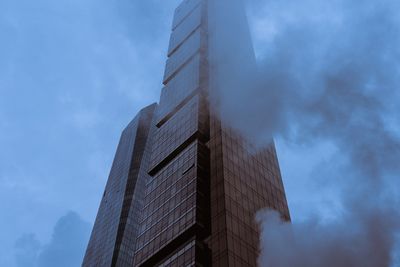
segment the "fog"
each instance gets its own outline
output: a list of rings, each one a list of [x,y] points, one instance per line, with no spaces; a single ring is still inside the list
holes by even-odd
[[[399,96],[400,22],[399,17],[400,5],[399,1],[346,1],[338,0],[330,1],[250,0],[246,2],[250,27],[255,43],[257,72],[251,58],[243,4],[238,0],[231,1],[221,0],[209,7],[216,13],[224,12],[223,18],[211,20],[210,25],[211,37],[220,40],[210,45],[210,63],[217,78],[213,104],[223,115],[232,126],[261,147],[267,144],[272,137],[292,145],[302,146],[303,153],[307,153],[309,148],[324,143],[332,144],[333,151],[325,162],[314,169],[308,178],[312,180],[315,187],[309,190],[323,191],[328,188],[334,191],[335,204],[339,207],[326,221],[318,212],[299,221],[293,218],[293,225],[281,222],[278,215],[271,211],[260,211],[256,217],[262,228],[260,266],[392,266],[400,225],[398,180],[400,168],[399,109]],[[289,177],[301,181],[302,177]],[[316,160],[323,155],[314,155]]]

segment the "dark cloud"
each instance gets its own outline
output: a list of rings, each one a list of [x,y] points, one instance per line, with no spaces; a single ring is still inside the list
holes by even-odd
[[[271,211],[266,211],[258,213],[258,219],[262,226],[262,230],[261,243],[263,252],[259,259],[260,266],[265,266],[284,267],[288,266],[295,267],[318,267],[322,266],[327,267],[335,267],[339,266],[354,267],[364,266],[368,267],[391,266],[393,254],[390,252],[395,243],[395,238],[390,231],[380,228],[385,227],[393,230],[393,226],[398,223],[399,218],[390,213],[385,214],[381,209],[359,211],[356,215],[349,214],[344,221],[332,223],[323,223],[315,219],[302,223],[292,225],[281,222],[278,213]]]
[[[22,236],[16,241],[15,248],[15,253],[16,265],[20,267],[35,267],[36,265],[37,257],[39,252],[41,248],[41,245],[34,234],[26,234]]]
[[[17,266],[30,267],[52,267],[56,266],[63,267],[77,267],[81,265],[89,237],[91,228],[90,224],[82,220],[78,214],[74,212],[70,212],[59,219],[54,227],[52,237],[49,243],[42,246],[33,234],[25,235],[20,238],[16,243],[15,249],[16,249],[15,257]]]
[[[330,187],[335,188],[340,208],[330,223],[323,222],[319,216],[309,218],[300,224],[284,225],[271,215],[260,215],[260,221],[264,226],[260,266],[389,266],[394,252],[395,236],[400,229],[399,192],[391,189],[398,187],[400,168],[399,106],[400,66],[400,2],[391,0],[379,1],[319,1],[315,0],[295,1],[288,0],[254,1],[249,0],[249,16],[256,43],[258,59],[258,72],[254,71],[250,63],[240,59],[244,57],[241,51],[247,46],[239,35],[247,33],[232,26],[234,20],[225,14],[218,27],[232,34],[219,35],[225,43],[221,44],[224,56],[216,55],[210,62],[222,69],[216,94],[218,98],[215,104],[233,126],[245,136],[263,146],[272,136],[279,137],[287,142],[303,146],[302,152],[307,154],[307,148],[322,142],[330,142],[335,150],[326,161],[312,172],[313,187],[308,190],[322,191]],[[225,11],[233,16],[240,13],[240,5],[232,4]],[[273,243],[280,244],[276,249],[271,248]]]

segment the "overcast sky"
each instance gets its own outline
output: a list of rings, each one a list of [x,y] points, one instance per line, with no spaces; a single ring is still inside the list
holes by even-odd
[[[158,100],[173,12],[180,0],[59,0],[1,0],[0,5],[0,212],[0,266],[79,266],[81,261],[96,214],[121,131],[142,107]],[[283,138],[277,138],[277,149],[293,222],[299,222],[314,214],[327,220],[341,212],[337,194],[328,188],[320,190],[319,184],[310,180],[310,175],[330,161],[330,155],[337,153],[337,148],[326,140],[302,144],[289,142]],[[263,16],[258,13],[249,18],[257,55],[261,57],[264,51],[262,47],[271,42],[278,28],[269,25]],[[325,173],[335,172],[334,165],[331,170],[323,169]]]

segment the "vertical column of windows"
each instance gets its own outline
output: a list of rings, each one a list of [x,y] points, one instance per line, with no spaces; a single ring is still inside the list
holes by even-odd
[[[199,98],[197,95],[181,109],[169,120],[163,125],[157,129],[154,137],[151,161],[151,171],[187,140],[197,132],[199,131],[199,123],[198,119],[199,107]]]
[[[198,5],[189,15],[189,16],[184,19],[177,28],[175,28],[171,35],[170,40],[168,52],[168,56],[172,56],[170,55],[175,52],[178,47],[194,32],[195,32],[197,28],[199,28],[201,24],[202,10],[201,5]]]
[[[126,225],[127,214],[131,201],[134,197],[133,188],[135,188],[138,176],[138,167],[141,163],[141,159],[144,152],[144,148],[148,135],[148,129],[151,123],[144,118],[152,118],[155,106],[151,105],[140,112],[125,129],[122,134],[120,140],[107,183],[96,219],[83,263],[83,266],[112,266],[113,257],[118,257],[120,252],[121,242],[121,237],[118,238],[119,234]],[[120,256],[125,259],[134,255],[129,252],[123,251]],[[135,240],[133,241],[132,246],[133,248]]]
[[[195,142],[186,149],[169,164],[150,180],[147,186],[145,200],[145,206],[142,213],[146,214],[141,223],[140,234],[138,238],[136,257],[139,264],[158,252],[162,248],[187,229],[196,223],[196,199],[197,185],[196,180],[199,178],[196,171],[197,159],[197,143]]]
[[[154,265],[158,262],[165,264],[177,264],[184,259],[186,263],[195,264],[196,246],[191,246],[194,253],[189,253],[187,258],[181,256],[179,250],[176,258],[169,256],[179,246],[185,244],[191,239],[204,238],[200,233],[207,225],[206,221],[208,208],[203,206],[210,201],[207,199],[208,163],[208,151],[202,143],[206,140],[208,130],[206,104],[200,91],[202,80],[206,78],[201,72],[204,67],[204,33],[201,28],[203,7],[203,0],[186,0],[176,9],[173,25],[164,79],[165,88],[163,89],[157,114],[159,122],[153,136],[153,146],[151,155],[149,172],[152,177],[146,187],[146,195],[144,199],[143,219],[140,226],[135,255],[135,266],[146,265]]]
[[[162,120],[164,120],[169,113],[173,112],[176,107],[191,95],[200,87],[200,55],[198,54],[191,59],[189,63],[184,66],[168,83],[162,90],[160,100],[160,104],[157,112],[158,122],[158,126]]]

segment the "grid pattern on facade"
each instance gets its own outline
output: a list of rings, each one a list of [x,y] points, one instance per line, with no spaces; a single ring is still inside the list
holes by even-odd
[[[133,199],[133,192],[127,192],[134,188],[137,181],[138,167],[140,165],[142,156],[146,142],[147,134],[150,124],[147,119],[153,116],[155,104],[142,110],[123,131],[117,150],[100,206],[84,260],[83,266],[111,266],[115,252],[119,248],[116,245],[122,219],[127,216],[123,214],[132,201],[127,203],[126,192],[131,195],[130,201]],[[130,224],[127,229],[131,229]]]
[[[156,266],[161,267],[170,267],[191,266],[195,266],[196,262],[195,261],[196,240],[192,240],[187,244],[183,247],[181,248],[172,255],[168,257],[165,261],[158,265]]]
[[[268,207],[279,211],[286,220],[290,220],[286,199],[281,182],[277,182],[281,179],[274,148],[272,144],[264,150],[257,151],[234,131],[214,118],[211,125],[212,130],[210,142],[211,158],[211,193],[212,235],[209,245],[212,251],[213,266],[257,266],[257,260],[259,248],[259,230],[255,220],[255,214],[260,210]]]
[[[158,107],[157,112],[157,116],[160,120],[164,118],[167,114],[173,111],[175,107],[185,99],[191,95],[200,85],[199,79],[200,77],[200,55],[198,54],[187,64],[173,77],[163,89],[161,93],[159,109]]]
[[[164,78],[164,83],[165,85],[181,67],[192,57],[200,50],[201,46],[201,30],[197,29],[176,51],[176,52],[171,55],[168,59],[166,64]]]
[[[198,131],[202,130],[200,127],[205,124],[198,121],[202,118],[199,114],[199,110],[201,106],[200,100],[200,96],[196,95],[182,108],[171,118],[164,124],[156,130],[153,142],[153,146],[151,160],[151,170],[155,167],[181,145]]]
[[[111,264],[119,222],[119,218],[123,202],[123,198],[131,160],[138,123],[138,118],[135,118],[123,132],[117,150],[103,197],[100,206],[99,210],[93,230],[86,257],[87,261],[84,261],[84,266],[110,266]],[[94,254],[91,256],[92,250]]]
[[[219,110],[211,110],[210,137],[209,141],[211,165],[211,236],[208,243],[212,253],[212,266],[257,266],[257,261],[259,249],[259,228],[255,220],[255,216],[258,211],[265,208],[271,208],[279,211],[285,219],[290,220],[289,214],[275,150],[273,144],[261,150],[250,144],[236,131],[232,130]],[[211,101],[218,101],[213,92],[228,90],[230,85],[235,86],[239,83],[246,91],[246,81],[233,79],[245,71],[252,73],[256,72],[256,62],[245,14],[240,0],[221,0],[219,1],[209,1],[208,18],[209,27],[208,34],[208,51],[211,69],[209,73]],[[228,50],[223,44],[231,44]],[[226,25],[235,25],[235,27],[226,27]],[[233,8],[226,9],[228,5]]]
[[[196,223],[196,191],[198,175],[196,170],[198,145],[196,141],[187,148],[168,165],[155,176],[147,186],[145,201],[145,206],[143,210],[144,217],[141,225],[140,234],[137,240],[137,245],[136,262],[141,262],[155,253],[191,226]]]
[[[190,13],[203,1],[201,0],[184,0],[176,9],[174,13],[174,16],[172,28],[174,30]]]
[[[135,141],[135,151],[145,151],[142,153],[136,153],[132,161],[130,176],[132,176],[127,185],[127,190],[125,194],[124,205],[121,217],[118,236],[113,261],[116,266],[133,266],[134,255],[139,229],[141,217],[141,212],[143,205],[143,200],[145,195],[146,183],[150,177],[147,172],[149,163],[149,158],[152,140],[152,135],[150,131],[154,131],[155,126],[149,126],[154,124],[154,116],[153,116],[155,105],[148,107],[151,112],[145,110],[140,119],[140,123],[143,130],[139,131]]]
[[[210,139],[209,143],[210,153],[210,176],[211,184],[210,188],[211,214],[211,236],[208,245],[212,253],[212,262],[213,266],[228,266],[227,241],[225,215],[225,200],[223,168],[223,163],[221,159],[223,154],[222,145],[222,141],[221,126],[219,120],[214,117],[216,116],[210,116]],[[213,113],[212,109],[210,113]]]
[[[176,15],[170,41],[169,56],[166,66],[164,84],[167,86],[163,89],[157,114],[159,122],[154,133],[149,172],[153,176],[147,186],[143,211],[144,217],[142,221],[135,256],[135,265],[152,266],[162,263],[173,266],[185,258],[178,253],[179,257],[174,258],[173,253],[177,248],[191,240],[207,237],[206,223],[208,219],[208,168],[209,156],[208,149],[201,143],[208,138],[208,112],[201,88],[201,75],[204,59],[203,45],[205,33],[201,28],[202,14],[202,1],[189,0],[181,4],[176,11]],[[205,250],[193,245],[193,253],[185,253],[188,263],[195,263],[195,252]]]
[[[233,133],[231,129],[222,130],[223,153],[225,206],[228,253],[230,266],[238,265],[243,266],[256,266],[256,261],[259,249],[259,238],[258,226],[254,219],[257,212],[262,209],[268,207],[279,211],[289,220],[286,200],[283,191],[276,185],[272,183],[280,177],[280,173],[276,172],[277,168],[268,162],[266,167],[262,165],[263,158],[272,158],[268,155],[258,155],[249,153],[240,141],[237,134]]]
[[[197,7],[182,21],[182,23],[176,28],[175,28],[171,35],[170,40],[170,41],[168,52],[169,57],[185,40],[190,35],[201,25],[201,20],[202,10],[201,5]]]

